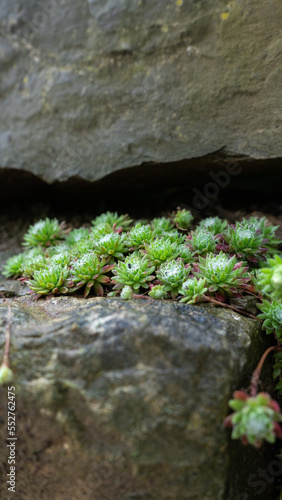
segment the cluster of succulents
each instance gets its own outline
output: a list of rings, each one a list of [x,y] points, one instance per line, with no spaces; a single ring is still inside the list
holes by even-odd
[[[282,256],[278,254],[280,242],[276,235],[277,226],[269,225],[265,218],[252,217],[233,224],[216,217],[205,218],[196,224],[193,216],[187,209],[178,209],[169,216],[156,218],[151,221],[133,221],[127,214],[121,215],[116,212],[107,212],[94,218],[91,227],[69,228],[55,219],[40,220],[31,226],[24,237],[23,245],[25,250],[18,255],[10,257],[4,266],[3,275],[8,278],[18,278],[29,286],[32,293],[39,297],[48,295],[77,293],[86,297],[90,294],[112,297],[120,296],[124,301],[136,297],[148,297],[153,300],[177,300],[183,303],[193,304],[209,300],[232,307],[232,299],[249,294],[256,295],[260,312],[259,317],[267,334],[274,332],[279,343],[282,336]],[[273,442],[276,436],[282,437],[280,408],[266,393],[260,393],[255,396],[237,390],[229,404],[235,412],[228,416],[225,423],[233,427],[232,436],[259,448],[263,440]],[[277,388],[282,394],[282,353],[275,353],[274,379],[278,379]]]
[[[23,245],[26,249],[21,254],[10,257],[4,267],[3,272],[4,276],[18,278],[27,283],[32,291],[38,295],[74,293],[82,289],[85,298],[90,294],[115,296],[119,295],[124,298],[131,298],[134,294],[145,295],[155,299],[172,299],[190,303],[208,300],[212,297],[227,303],[234,296],[242,295],[254,290],[256,279],[264,282],[264,290],[279,298],[281,293],[280,286],[282,259],[276,255],[273,259],[266,260],[264,256],[268,251],[266,247],[278,245],[279,241],[275,236],[276,227],[267,225],[264,219],[251,218],[235,225],[228,225],[227,221],[216,217],[209,217],[196,224],[192,215],[187,209],[179,209],[169,216],[156,218],[151,221],[134,223],[127,214],[121,215],[116,212],[107,212],[94,218],[91,227],[68,228],[56,219],[41,220],[30,227],[24,237]],[[264,258],[269,267],[259,269],[259,277],[254,277],[254,269],[260,266]]]

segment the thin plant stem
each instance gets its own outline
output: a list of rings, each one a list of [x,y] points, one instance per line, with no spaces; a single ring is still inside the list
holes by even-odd
[[[264,352],[256,368],[253,373],[250,386],[250,395],[254,397],[257,393],[257,388],[260,375],[264,362],[266,358],[271,351],[282,351],[282,348],[280,347],[275,346],[271,346]]]

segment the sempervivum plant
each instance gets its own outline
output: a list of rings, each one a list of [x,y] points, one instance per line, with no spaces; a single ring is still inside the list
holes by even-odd
[[[269,295],[274,298],[278,299],[282,299],[282,258],[275,254],[272,258],[267,259],[267,263],[269,267],[260,268],[257,274],[258,280],[258,284],[261,289],[263,294]]]
[[[46,270],[47,264],[47,260],[44,255],[40,254],[35,255],[33,251],[29,252],[28,252],[27,256],[24,260],[23,264],[22,265],[22,274],[24,278],[21,279],[25,281],[25,278],[30,278],[33,276],[34,272],[45,268]]]
[[[113,228],[109,223],[105,222],[102,222],[96,225],[92,228],[91,237],[98,239],[109,234],[113,232]]]
[[[217,217],[209,217],[205,219],[204,219],[199,223],[198,228],[204,229],[211,232],[214,235],[220,234],[224,232],[227,226],[227,221],[223,220],[216,216]]]
[[[276,335],[280,340],[282,336],[282,303],[275,299],[271,302],[263,299],[262,304],[257,304],[257,307],[263,312],[257,316],[264,321],[262,328],[267,331],[265,332],[268,334],[272,333],[275,330]]]
[[[6,263],[3,267],[3,269],[2,273],[5,277],[9,278],[10,277],[14,277],[16,278],[22,275],[22,266],[25,258],[25,254],[23,253],[19,253],[21,254],[15,255],[7,259]]]
[[[214,236],[209,232],[204,229],[197,229],[192,235],[192,239],[189,241],[191,249],[194,253],[195,255],[200,254],[204,254],[210,252],[214,252],[216,248],[217,242]]]
[[[207,291],[206,282],[204,278],[200,278],[199,281],[195,276],[192,278],[188,278],[183,284],[179,292],[179,294],[185,296],[179,301],[182,302],[187,302],[188,304],[192,304],[197,302],[201,300],[203,297],[206,291]]]
[[[229,251],[236,254],[237,258],[242,258],[246,259],[251,262],[257,263],[261,260],[263,260],[263,256],[268,250],[265,246],[265,241],[261,233],[257,232],[256,228],[251,225],[244,223],[236,223],[236,226],[229,226],[228,230],[225,234],[224,237],[227,242],[229,246]]]
[[[162,300],[167,297],[167,293],[165,290],[165,286],[163,285],[155,285],[154,287],[153,285],[148,295],[151,297],[158,300]]]
[[[101,223],[108,223],[112,228],[114,224],[116,228],[117,227],[128,228],[132,221],[127,214],[120,215],[116,212],[107,212],[102,214],[98,216],[92,221],[92,225],[95,226],[99,225]]]
[[[68,281],[69,292],[73,292],[85,286],[84,297],[88,296],[92,288],[97,295],[104,296],[104,290],[102,284],[106,284],[110,282],[110,278],[106,274],[115,266],[107,264],[107,259],[104,257],[101,258],[91,251],[90,253],[85,254],[73,263],[71,271],[71,275]]]
[[[59,223],[57,219],[51,219],[47,218],[43,220],[40,220],[29,228],[27,232],[24,237],[23,247],[24,246],[28,248],[38,247],[47,248],[51,246],[61,242],[66,236],[65,225],[64,223]]]
[[[68,289],[66,285],[66,281],[69,274],[69,270],[67,266],[57,265],[51,266],[46,269],[45,268],[34,272],[33,279],[26,282],[31,289],[36,293],[40,295],[54,294],[58,293],[62,294],[68,292]]]
[[[154,218],[151,223],[153,228],[154,234],[159,235],[161,236],[164,232],[168,232],[172,230],[173,230],[174,227],[170,219],[169,219],[165,217],[161,217],[159,218]]]
[[[130,231],[128,234],[127,239],[127,243],[130,248],[138,249],[140,248],[144,248],[144,244],[146,243],[148,244],[152,239],[153,238],[152,233],[152,229],[150,225],[142,225],[141,223],[137,223]]]
[[[149,244],[145,244],[145,256],[153,265],[158,266],[166,261],[174,259],[178,257],[179,251],[177,242],[171,243],[168,238],[159,238],[154,240]]]
[[[173,220],[175,224],[179,229],[186,230],[191,224],[194,218],[190,211],[183,209],[181,210],[179,209],[174,216]]]
[[[243,219],[242,223],[254,228],[258,234],[261,234],[264,240],[264,244],[267,248],[269,253],[273,253],[277,250],[277,246],[282,242],[276,236],[276,232],[279,226],[274,226],[266,222],[266,218],[264,217],[260,218],[256,217],[251,217],[248,219]]]
[[[161,265],[156,273],[157,277],[162,285],[164,285],[164,289],[166,292],[170,292],[172,298],[176,298],[178,296],[180,288],[182,287],[183,283],[187,278],[190,272],[189,267],[185,267],[182,261],[170,261]]]
[[[130,255],[125,258],[124,262],[119,261],[117,265],[113,270],[114,278],[111,282],[115,283],[114,290],[121,290],[126,286],[130,287],[136,294],[139,291],[140,287],[147,289],[149,286],[149,282],[156,278],[150,273],[154,273],[155,267],[150,265],[147,259],[138,254],[134,252],[134,253]]]
[[[123,259],[125,254],[128,250],[126,243],[126,235],[115,232],[106,235],[94,242],[95,251],[98,255],[102,255],[112,257],[119,259]]]
[[[274,443],[277,436],[282,438],[282,429],[279,423],[282,419],[280,408],[277,402],[272,400],[268,393],[260,393],[252,397],[243,391],[235,391],[233,395],[234,399],[229,401],[229,406],[235,411],[225,419],[225,427],[233,427],[232,434],[232,438],[236,439],[240,438],[243,444],[251,444],[258,448],[262,445],[263,441]]]
[[[247,268],[242,268],[242,262],[237,262],[236,257],[230,257],[221,251],[218,255],[209,254],[204,258],[200,256],[198,264],[195,264],[195,269],[194,273],[197,277],[205,279],[209,292],[218,292],[224,296],[226,293],[230,295],[239,294],[248,289],[250,278],[246,273]]]
[[[69,232],[69,233],[66,238],[66,241],[67,245],[72,246],[76,244],[80,241],[86,238],[88,238],[89,234],[89,230],[87,228],[83,227],[79,228],[76,228]]]

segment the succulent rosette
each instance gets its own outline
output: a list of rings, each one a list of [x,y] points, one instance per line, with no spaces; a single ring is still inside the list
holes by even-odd
[[[73,292],[85,286],[84,297],[88,296],[92,288],[96,294],[103,297],[104,293],[103,284],[110,283],[110,278],[106,274],[114,268],[114,264],[111,265],[107,264],[108,260],[104,257],[100,257],[93,252],[89,252],[81,257],[72,264],[71,275],[67,283],[70,292]]]
[[[51,266],[46,269],[44,268],[35,272],[34,270],[33,279],[26,282],[26,284],[36,293],[40,295],[55,294],[63,294],[68,292],[68,289],[66,285],[66,281],[69,275],[69,270],[67,266],[59,265]]]
[[[23,247],[24,246],[28,248],[38,247],[47,248],[57,244],[66,238],[65,223],[59,223],[57,219],[51,219],[47,218],[43,220],[40,220],[30,227],[24,237]]]
[[[247,268],[242,266],[242,262],[238,262],[235,256],[230,257],[221,251],[218,255],[209,254],[204,258],[200,256],[198,264],[194,264],[195,270],[193,274],[199,278],[204,278],[209,292],[213,293],[215,292],[219,292],[223,294],[234,295],[239,295],[249,287],[250,277],[246,272]]]
[[[276,437],[282,437],[282,426],[278,423],[282,421],[281,411],[277,402],[271,398],[269,394],[261,392],[252,397],[243,391],[235,391],[233,395],[233,399],[229,401],[229,406],[235,411],[225,419],[224,424],[227,427],[232,427],[232,439],[236,439],[240,438],[243,444],[251,444],[257,448],[261,446],[264,440],[270,443],[275,443]]]
[[[140,287],[147,289],[149,287],[149,283],[156,277],[151,274],[155,271],[155,267],[151,265],[146,258],[136,253],[134,253],[126,257],[124,261],[119,261],[115,268],[113,270],[114,277],[111,282],[115,283],[114,290],[122,290],[125,286],[129,287],[136,293],[139,291]]]

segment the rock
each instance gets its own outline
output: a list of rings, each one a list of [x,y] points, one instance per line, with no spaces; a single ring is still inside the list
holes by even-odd
[[[279,158],[282,154],[280,126],[281,104],[280,93],[282,48],[280,33],[282,18],[282,4],[277,1],[252,0],[225,2],[218,0],[212,2],[172,0],[153,2],[122,0],[49,0],[41,4],[34,0],[2,0],[0,8],[0,62],[1,66],[0,99],[1,118],[0,131],[0,167],[26,171],[49,183],[77,177],[85,180],[96,181],[118,170],[151,162],[160,164],[201,157],[223,149],[226,155],[236,155],[259,159]]]
[[[208,306],[190,306],[177,303],[138,300],[125,302],[120,299],[61,297],[35,301],[26,297],[16,297],[0,303],[0,337],[3,346],[6,324],[7,304],[11,305],[13,314],[11,338],[11,366],[15,375],[16,401],[16,455],[17,459],[16,478],[17,492],[21,500],[35,498],[60,500],[66,498],[73,500],[89,499],[128,500],[133,499],[192,500],[237,500],[240,492],[256,494],[258,489],[251,488],[248,482],[251,473],[268,464],[273,449],[265,445],[262,453],[241,445],[229,451],[230,433],[221,425],[228,411],[227,403],[234,389],[248,387],[250,375],[265,347],[266,337],[261,335],[259,323],[229,311]],[[7,438],[7,388],[1,387],[1,443]],[[3,445],[0,450],[2,478],[7,475],[7,450]],[[270,498],[273,485],[268,483],[263,495],[248,498]],[[7,486],[3,479],[0,486],[2,498],[6,498]],[[235,486],[232,477],[238,478]]]

